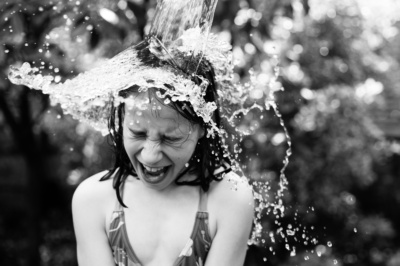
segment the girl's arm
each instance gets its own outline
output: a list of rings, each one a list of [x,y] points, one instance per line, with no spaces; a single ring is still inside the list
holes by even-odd
[[[250,235],[254,214],[254,201],[251,187],[246,184],[239,182],[236,187],[233,182],[223,180],[216,185],[212,194],[213,202],[210,210],[210,214],[215,215],[217,220],[216,229],[216,233],[206,261],[205,266],[242,266],[245,259],[247,248],[247,243]],[[238,177],[233,173],[229,173],[225,179]]]
[[[99,173],[81,183],[75,192],[73,197],[72,204],[73,219],[77,245],[77,250],[78,264],[81,266],[114,266],[115,264],[112,256],[112,252],[109,244],[106,229],[106,211],[109,204],[105,201],[111,199],[107,196],[110,194],[107,186],[111,186],[110,182],[106,181],[102,182],[97,181],[105,174],[103,173]]]

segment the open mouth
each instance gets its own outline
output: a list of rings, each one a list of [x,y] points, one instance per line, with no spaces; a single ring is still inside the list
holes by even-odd
[[[169,166],[163,167],[157,167],[159,168],[152,167],[148,167],[140,163],[145,181],[151,183],[156,183],[161,182],[164,178],[169,168]]]

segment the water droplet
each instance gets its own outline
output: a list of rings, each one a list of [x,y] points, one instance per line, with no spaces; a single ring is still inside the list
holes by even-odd
[[[57,119],[61,119],[61,115],[57,115]]]
[[[293,230],[288,230],[290,229],[286,230],[287,235],[291,236],[295,235],[295,231]]]
[[[263,261],[267,261],[267,258],[265,257],[264,256]]]
[[[9,53],[9,50],[6,50],[3,52],[8,53]]]
[[[339,262],[335,259],[334,258],[333,262],[335,265]]]
[[[354,228],[354,233],[357,233],[357,228]]]
[[[185,167],[189,167],[189,163],[187,163],[186,162]]]
[[[328,241],[327,244],[328,247],[332,247],[332,242],[330,241]]]

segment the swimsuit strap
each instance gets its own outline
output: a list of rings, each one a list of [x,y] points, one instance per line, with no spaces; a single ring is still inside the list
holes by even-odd
[[[200,188],[200,198],[198,212],[207,212],[207,208],[208,194],[209,193],[205,192]]]

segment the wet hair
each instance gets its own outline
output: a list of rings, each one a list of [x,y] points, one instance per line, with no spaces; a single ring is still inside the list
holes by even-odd
[[[211,181],[221,181],[221,174],[230,170],[229,167],[230,163],[229,159],[223,156],[222,140],[218,133],[208,137],[206,135],[207,129],[210,127],[201,117],[197,116],[189,102],[175,101],[165,104],[162,99],[158,98],[155,92],[158,90],[162,92],[162,89],[154,88],[147,90],[149,99],[153,98],[159,100],[160,104],[166,105],[176,111],[193,125],[199,125],[205,131],[205,135],[199,139],[192,156],[189,160],[189,165],[183,172],[179,174],[175,180],[176,185],[181,185],[200,186],[204,191],[208,191]],[[125,150],[123,140],[123,129],[125,110],[125,104],[121,103],[117,106],[112,106],[108,124],[111,139],[115,157],[115,161],[113,167],[100,180],[102,181],[113,178],[113,186],[116,191],[117,198],[121,205],[126,207],[122,200],[121,190],[126,179],[129,175],[138,177]],[[218,108],[213,112],[213,120],[217,127],[221,129],[221,120],[218,103],[218,95],[215,80],[215,74],[211,65],[207,60],[203,59],[197,69],[197,74],[210,81],[203,99],[207,102],[215,102]],[[159,67],[165,64],[170,64],[172,63],[160,60],[149,51],[145,42],[143,42],[134,48],[138,50],[138,56],[144,65],[155,67]],[[141,93],[138,86],[134,86],[130,88],[122,91],[118,94],[125,99],[133,93]],[[193,180],[187,181],[180,180],[186,173],[193,174],[197,177]],[[200,81],[193,75],[192,81],[199,85]],[[224,171],[219,171],[218,175],[213,174],[222,167]]]

